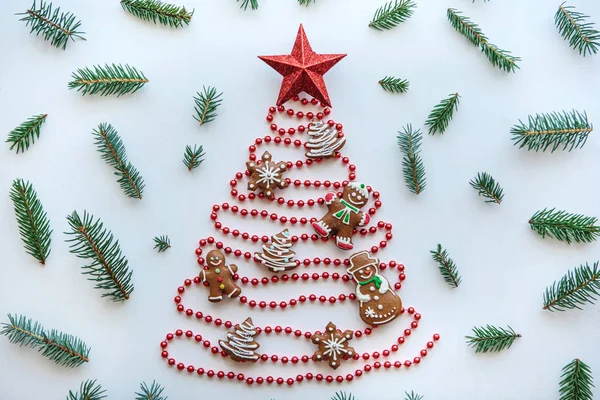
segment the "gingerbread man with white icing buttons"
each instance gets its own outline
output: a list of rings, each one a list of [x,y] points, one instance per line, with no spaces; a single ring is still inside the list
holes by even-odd
[[[199,276],[200,280],[207,283],[209,287],[209,295],[208,300],[212,302],[220,302],[225,294],[230,298],[238,297],[241,293],[240,287],[234,283],[233,275],[238,271],[238,267],[234,264],[227,265],[224,254],[218,250],[212,250],[207,254],[206,261],[207,266],[202,270]]]

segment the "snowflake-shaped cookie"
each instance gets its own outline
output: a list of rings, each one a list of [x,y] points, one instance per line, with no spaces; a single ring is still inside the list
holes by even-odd
[[[258,163],[254,161],[249,161],[246,163],[247,169],[250,174],[248,185],[248,189],[253,191],[260,190],[264,196],[270,199],[274,197],[274,190],[277,188],[284,189],[290,184],[282,177],[282,173],[287,170],[287,166],[286,162],[282,162],[276,163],[272,161],[272,157],[270,153],[265,151],[261,157],[262,163]]]
[[[329,322],[324,333],[320,334],[314,334],[311,339],[313,343],[318,345],[318,350],[314,353],[313,358],[316,361],[326,360],[331,368],[336,369],[339,367],[344,356],[351,358],[356,354],[353,348],[348,346],[348,342],[353,338],[353,331],[347,330],[344,332],[337,330],[336,325],[331,322]]]

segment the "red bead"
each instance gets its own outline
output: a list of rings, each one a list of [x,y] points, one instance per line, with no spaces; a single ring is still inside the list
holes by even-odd
[[[413,329],[418,327],[418,323],[417,321],[413,321],[411,324],[411,328],[413,328]]]
[[[175,365],[176,362],[175,359],[171,358],[169,359],[168,360],[168,364],[172,366]]]
[[[434,347],[434,343],[430,341],[428,342],[427,343],[427,348],[428,348],[430,349]]]
[[[276,380],[276,383],[280,385],[284,383],[285,382],[283,378],[282,377],[278,377]]]
[[[427,354],[428,353],[426,349],[422,349],[420,352],[420,355],[423,357],[425,357]]]
[[[291,386],[292,384],[293,386],[294,380],[295,379],[289,378],[288,378],[286,382],[287,382],[287,384]]]
[[[406,367],[410,367],[412,365],[411,361],[407,360],[404,362],[404,364]]]
[[[329,383],[333,382],[334,379],[333,376],[329,375],[324,379]]]
[[[178,363],[180,364],[177,364],[177,369],[179,370],[183,370],[185,367],[186,366],[182,363]]]
[[[433,339],[437,341],[438,340],[440,339],[440,335],[437,333],[436,332],[433,336]]]
[[[162,347],[160,348],[165,348],[169,345],[168,344],[166,341],[162,341],[164,342],[161,342],[160,346]]]
[[[406,336],[410,336],[411,332],[411,330],[409,329],[405,329],[404,331],[404,335]]]
[[[166,351],[162,351],[161,353],[161,357],[166,358],[168,357],[168,352]]]

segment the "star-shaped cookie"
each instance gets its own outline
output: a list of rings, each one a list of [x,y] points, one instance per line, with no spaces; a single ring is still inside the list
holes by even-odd
[[[270,153],[265,151],[261,158],[262,162],[258,163],[254,161],[249,161],[246,163],[247,169],[250,174],[247,189],[254,191],[258,190],[263,193],[264,196],[270,199],[274,197],[274,190],[277,188],[283,189],[289,186],[289,182],[284,179],[282,175],[287,169],[287,162],[282,162],[276,163],[272,161],[272,157]]]
[[[331,368],[336,369],[340,366],[344,356],[351,358],[356,354],[353,348],[348,346],[348,342],[353,338],[353,331],[349,330],[342,332],[336,329],[336,325],[331,322],[329,322],[324,333],[313,335],[311,339],[313,343],[318,345],[318,350],[314,353],[313,358],[316,361],[326,360]]]

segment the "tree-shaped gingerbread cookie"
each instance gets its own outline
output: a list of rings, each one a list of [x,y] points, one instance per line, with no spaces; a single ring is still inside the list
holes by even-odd
[[[218,250],[211,250],[207,255],[206,260],[207,266],[200,272],[199,279],[209,286],[209,295],[208,300],[212,302],[220,302],[224,295],[230,298],[238,297],[241,293],[240,287],[234,282],[233,275],[238,271],[238,267],[234,264],[227,265],[224,254]]]

